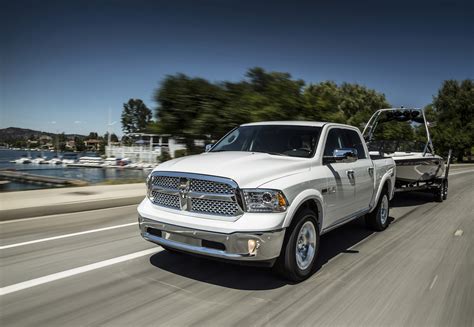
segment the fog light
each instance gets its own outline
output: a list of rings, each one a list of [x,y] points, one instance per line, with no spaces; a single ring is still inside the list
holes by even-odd
[[[250,239],[249,241],[248,239],[248,250],[249,254],[253,256],[256,255],[257,251],[258,247],[259,249],[260,243],[258,241]]]

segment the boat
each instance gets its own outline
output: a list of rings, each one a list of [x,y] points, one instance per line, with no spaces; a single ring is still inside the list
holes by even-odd
[[[17,159],[13,161],[14,163],[19,164],[27,164],[31,163],[31,159],[26,157],[22,157],[22,158]]]
[[[55,157],[55,158],[50,159],[48,162],[49,164],[54,165],[58,165],[63,164],[63,161],[60,159]]]
[[[429,130],[429,126],[423,109],[417,108],[403,108],[397,108],[381,109],[376,111],[371,118],[365,128],[363,134],[369,148],[370,156],[380,158],[389,157],[393,158],[396,164],[396,179],[398,186],[410,185],[414,185],[421,182],[433,182],[443,178],[446,169],[444,159],[435,153]],[[385,126],[393,123],[396,128],[392,129],[391,135],[397,134],[400,138],[395,140],[385,139],[385,136],[390,133]]]
[[[32,160],[33,165],[34,164],[46,164],[48,163],[46,159],[42,157],[38,157]]]
[[[67,164],[68,167],[85,167],[98,168],[102,168],[104,163],[104,160],[100,157],[84,156],[79,158],[79,162],[75,163]]]
[[[102,165],[104,166],[108,166],[113,167],[118,166],[121,159],[113,157],[107,157],[104,161]]]
[[[64,164],[68,165],[73,164],[77,162],[77,154],[75,153],[64,153],[61,159],[62,164]]]

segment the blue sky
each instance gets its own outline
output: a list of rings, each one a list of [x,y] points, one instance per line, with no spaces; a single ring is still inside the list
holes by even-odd
[[[109,107],[116,132],[121,134],[119,119],[123,103],[130,98],[142,98],[151,109],[158,105],[152,101],[153,93],[167,74],[183,73],[207,78],[213,81],[242,79],[248,67],[260,66],[268,70],[285,71],[309,83],[327,80],[356,82],[384,93],[391,104],[422,107],[430,102],[444,79],[474,78],[474,41],[474,6],[467,1],[288,1],[207,0],[195,1],[116,1],[106,0],[84,1],[19,1],[1,2],[0,15],[0,40],[2,47],[0,58],[0,128],[14,126],[54,132],[61,131],[86,134],[91,131],[106,132]]]

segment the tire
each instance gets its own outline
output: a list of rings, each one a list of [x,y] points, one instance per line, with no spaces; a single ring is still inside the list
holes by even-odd
[[[377,231],[381,231],[385,230],[388,226],[390,222],[389,217],[389,211],[390,207],[389,206],[388,193],[385,187],[379,198],[376,208],[365,216],[365,220],[367,227],[373,230]]]
[[[293,282],[300,282],[311,276],[315,268],[315,264],[319,251],[320,237],[316,214],[312,210],[304,209],[295,216],[294,221],[287,231],[281,253],[274,267],[277,273],[283,277]]]
[[[436,202],[443,202],[447,197],[447,182],[446,180],[442,180],[440,183],[439,187],[434,191],[434,198]],[[446,190],[446,194],[445,193]],[[446,186],[446,189],[445,188]]]
[[[445,179],[443,183],[443,189],[442,194],[443,192],[443,197],[442,195],[443,200],[447,200],[448,194],[448,179]]]

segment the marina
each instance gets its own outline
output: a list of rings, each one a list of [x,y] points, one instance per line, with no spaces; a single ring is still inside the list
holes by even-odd
[[[89,185],[105,183],[117,183],[142,180],[144,181],[149,172],[156,164],[151,165],[144,163],[133,163],[123,166],[116,164],[116,161],[109,160],[106,164],[97,160],[95,164],[91,162],[87,163],[78,161],[82,157],[92,157],[103,160],[93,153],[88,152],[82,153],[68,153],[44,152],[44,159],[49,164],[32,163],[34,157],[28,154],[33,154],[35,151],[2,149],[0,152],[0,182],[0,192],[6,192],[24,190],[29,190],[73,185],[74,182],[64,182],[63,179],[70,181],[81,181]]]

